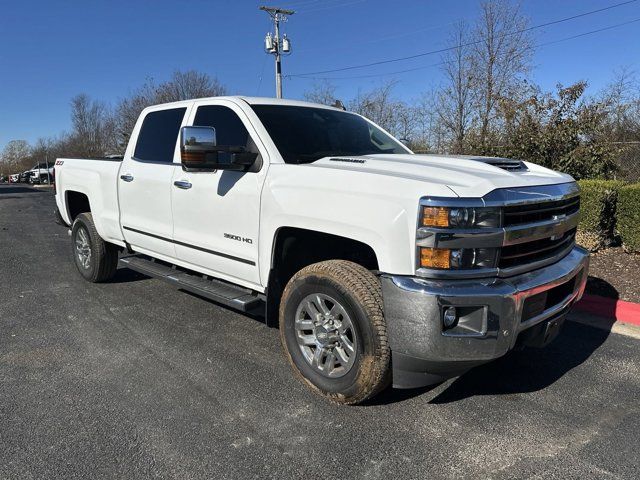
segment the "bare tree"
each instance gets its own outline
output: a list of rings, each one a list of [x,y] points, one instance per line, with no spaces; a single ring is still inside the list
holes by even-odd
[[[175,71],[170,80],[159,85],[156,92],[156,99],[157,103],[164,103],[190,99],[226,95],[226,89],[215,77],[211,77],[207,74],[192,70],[184,72]]]
[[[310,102],[327,105],[334,105],[336,101],[336,86],[328,80],[324,80],[319,82],[314,82],[312,89],[304,93],[304,99]]]
[[[118,104],[115,111],[116,123],[116,132],[120,151],[123,152],[126,148],[129,138],[137,120],[142,110],[147,107],[156,103],[157,87],[152,79],[147,79],[143,85],[127,97],[121,100]]]
[[[72,132],[69,138],[69,144],[68,146],[74,155],[83,156],[101,156],[106,154],[112,141],[113,133],[113,119],[109,110],[104,102],[93,100],[86,94],[80,94],[72,98],[71,105]]]
[[[515,89],[529,70],[533,49],[533,43],[531,35],[527,28],[529,23],[527,17],[522,14],[520,7],[504,0],[488,0],[481,3],[481,14],[472,33],[472,57],[471,67],[474,71],[477,115],[479,120],[479,148],[485,149],[488,144],[499,99],[510,95],[510,90]]]
[[[132,130],[142,110],[151,105],[189,99],[225,95],[227,90],[215,77],[211,77],[207,74],[194,71],[181,72],[176,70],[169,81],[157,85],[152,78],[148,80],[128,97],[121,100],[117,106],[115,114],[116,118],[114,128],[117,135],[119,148],[122,153],[125,149]]]
[[[48,162],[50,165],[54,165],[55,159],[59,156],[64,156],[64,152],[60,151],[59,148],[61,146],[60,139],[46,138],[39,138],[34,144],[31,149],[29,157],[29,166]]]
[[[640,80],[634,71],[625,67],[614,72],[614,78],[604,89],[599,96],[599,100],[609,105],[608,126],[612,139],[615,138],[616,141],[628,141],[637,140],[640,129]]]
[[[450,136],[450,146],[449,150],[453,153],[464,153],[466,146],[466,136],[472,119],[474,102],[476,96],[474,72],[469,44],[469,34],[468,27],[464,22],[460,22],[456,26],[451,36],[451,42],[454,48],[450,50],[442,57],[443,63],[442,69],[444,76],[444,85],[436,94],[434,105],[438,120],[441,126]]]
[[[400,101],[396,101],[394,104],[394,123],[390,130],[397,138],[405,140],[409,143],[412,148],[421,148],[425,147],[421,143],[418,138],[419,110],[404,102]]]
[[[379,87],[367,92],[360,91],[354,99],[349,104],[349,109],[370,119],[387,130],[392,131],[394,128],[395,119],[394,110],[394,101],[392,96],[393,88],[397,82],[393,81],[389,81]]]
[[[348,109],[367,117],[397,137],[408,140],[412,145],[417,138],[420,122],[420,110],[394,97],[393,92],[396,82],[389,81],[374,89],[366,92],[360,91],[357,96],[348,103]]]
[[[435,88],[424,93],[415,108],[417,113],[416,128],[416,136],[414,150],[418,153],[425,153],[430,152],[443,153],[449,150],[450,138],[450,133],[444,127],[438,112],[438,97],[440,90]]]
[[[608,106],[606,120],[600,135],[601,143],[619,146],[620,152],[616,159],[619,169],[619,176],[629,181],[640,181],[640,175],[640,109],[640,79],[635,72],[628,68],[622,68],[614,72],[614,77],[610,84],[600,93],[598,100]]]
[[[22,170],[26,168],[23,164],[26,159],[28,159],[31,151],[30,147],[27,141],[23,140],[10,140],[5,146],[0,156],[2,163],[2,173],[16,173],[12,170]]]

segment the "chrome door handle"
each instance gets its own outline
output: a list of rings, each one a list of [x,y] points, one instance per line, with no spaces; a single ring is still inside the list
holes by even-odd
[[[124,174],[120,176],[120,179],[126,182],[130,182],[134,180],[134,177],[130,174]]]
[[[186,181],[174,181],[174,185],[179,188],[182,189],[189,189],[193,186],[192,185],[190,182]]]

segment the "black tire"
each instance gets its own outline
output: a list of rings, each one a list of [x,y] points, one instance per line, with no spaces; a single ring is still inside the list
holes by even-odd
[[[390,350],[388,344],[380,283],[376,276],[362,266],[348,261],[330,260],[307,266],[295,274],[288,283],[283,292],[279,315],[281,341],[286,355],[297,377],[313,391],[335,403],[354,405],[371,398],[387,387],[390,382]],[[345,375],[336,378],[330,378],[318,372],[305,357],[299,344],[295,326],[295,317],[299,307],[309,295],[325,295],[337,300],[346,311],[355,330],[355,358],[352,365]]]
[[[93,222],[91,213],[81,213],[75,219],[72,226],[72,249],[74,261],[81,275],[87,280],[93,283],[105,282],[111,279],[115,274],[118,262],[118,247],[103,240],[99,235]],[[77,242],[82,239],[83,234],[88,240],[88,247],[90,251],[90,257],[85,265],[78,254],[77,247]]]

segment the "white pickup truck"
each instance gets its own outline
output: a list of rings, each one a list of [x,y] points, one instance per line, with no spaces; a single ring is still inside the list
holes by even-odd
[[[283,349],[297,376],[314,391],[337,403],[355,404],[371,398],[391,383],[399,389],[433,385],[503,355],[518,346],[543,346],[555,337],[572,304],[582,296],[587,278],[588,253],[574,243],[579,211],[579,190],[572,177],[529,163],[501,158],[416,155],[382,129],[361,116],[331,107],[302,102],[246,97],[218,97],[148,107],[140,115],[123,159],[57,159],[56,166],[58,220],[71,228],[73,258],[82,276],[93,283],[111,280],[119,263],[241,311],[265,313],[267,325],[279,326]]]
[[[28,182],[32,184],[47,184],[53,181],[54,175],[54,165],[46,163],[42,163],[34,166],[28,173]]]

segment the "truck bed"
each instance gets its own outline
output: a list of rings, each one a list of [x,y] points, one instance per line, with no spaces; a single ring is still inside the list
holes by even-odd
[[[58,192],[74,192],[86,195],[87,199],[91,199],[91,210],[98,233],[107,241],[118,244],[122,244],[124,240],[119,224],[118,181],[122,158],[60,158],[56,160],[55,169],[56,187]],[[65,195],[57,195],[58,208],[62,217],[66,223],[71,224],[71,215],[67,206],[68,197],[69,193]]]

